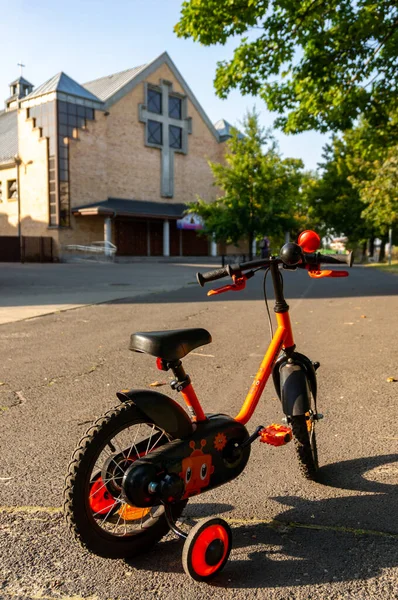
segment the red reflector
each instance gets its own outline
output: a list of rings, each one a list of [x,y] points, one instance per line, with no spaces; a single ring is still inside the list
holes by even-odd
[[[321,241],[319,235],[315,231],[311,230],[305,230],[299,235],[298,240],[298,245],[302,248],[304,252],[314,252],[319,249]]]
[[[156,365],[158,369],[164,371],[165,369],[163,365],[163,362],[161,358],[156,358]]]

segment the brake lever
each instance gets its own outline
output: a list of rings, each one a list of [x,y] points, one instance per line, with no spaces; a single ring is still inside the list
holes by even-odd
[[[209,291],[207,294],[209,296],[215,295],[230,291],[240,291],[246,288],[246,280],[250,278],[255,274],[252,271],[250,273],[237,275],[232,275],[233,284],[226,285]]]
[[[308,275],[312,278],[321,278],[330,277],[334,278],[343,277],[348,277],[349,275],[348,271],[326,270],[320,270],[319,266],[315,269],[309,265],[307,267]]]

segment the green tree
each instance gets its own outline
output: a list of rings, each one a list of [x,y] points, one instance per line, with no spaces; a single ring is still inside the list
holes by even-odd
[[[324,162],[319,165],[323,171],[321,176],[312,188],[309,203],[313,211],[322,223],[322,233],[333,232],[338,235],[343,233],[348,237],[352,246],[364,242],[371,234],[371,228],[366,220],[361,216],[365,206],[361,200],[359,192],[353,185],[350,179],[354,172],[354,162],[348,158],[348,146],[346,141],[336,136],[324,149],[323,157]]]
[[[324,162],[320,165],[323,170],[322,174],[313,188],[308,200],[309,203],[324,223],[324,230],[329,228],[338,233],[343,233],[349,237],[351,245],[361,243],[366,250],[366,239],[369,238],[372,249],[374,237],[381,237],[382,241],[386,241],[387,230],[396,220],[396,204],[394,199],[395,171],[398,141],[397,119],[393,115],[384,126],[372,127],[363,117],[355,127],[340,136],[335,135],[330,143],[325,147],[323,156]]]
[[[214,183],[223,193],[213,202],[200,198],[189,206],[188,212],[195,213],[202,217],[205,223],[204,234],[214,237],[216,241],[238,245],[241,240],[247,240],[251,254],[253,240],[260,235],[278,235],[291,228],[294,221],[292,214],[292,206],[298,195],[301,178],[302,161],[295,159],[282,159],[278,151],[276,143],[270,132],[260,127],[257,113],[254,111],[247,114],[243,122],[243,134],[234,128],[232,136],[227,143],[227,150],[224,163],[209,162],[214,176]]]
[[[388,150],[386,159],[383,161],[377,160],[372,164],[375,174],[373,179],[366,181],[354,181],[354,183],[359,190],[361,198],[367,206],[363,212],[363,216],[373,223],[384,235],[389,228],[398,225],[398,145]]]
[[[398,224],[398,145],[388,149],[378,158],[373,161],[367,161],[363,159],[357,159],[356,164],[360,164],[361,172],[366,172],[366,176],[359,177],[355,175],[350,177],[350,181],[359,194],[365,208],[362,212],[362,216],[378,234],[381,239],[381,248],[379,260],[384,260],[385,245],[388,240],[389,229],[391,228],[394,239],[396,239]]]
[[[321,236],[324,232],[324,223],[318,210],[317,203],[318,197],[317,193],[319,185],[320,176],[317,171],[304,171],[303,173],[298,195],[296,196],[293,208],[294,212],[294,226],[290,233],[292,239],[296,239],[299,233],[304,230],[311,229],[316,230]]]
[[[279,113],[276,124],[289,134],[314,129],[320,131],[344,131],[352,127],[359,115],[365,115],[371,125],[384,123],[397,103],[398,85],[398,6],[395,0],[186,0],[182,4],[181,18],[175,29],[178,36],[193,39],[207,46],[218,43],[225,44],[228,39],[244,35],[238,42],[232,58],[218,63],[215,81],[216,93],[224,99],[236,87],[244,94],[256,95],[264,100],[269,110]]]

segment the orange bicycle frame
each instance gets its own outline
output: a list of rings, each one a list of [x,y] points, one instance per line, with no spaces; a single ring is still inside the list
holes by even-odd
[[[235,418],[235,420],[245,425],[250,419],[254,412],[280,352],[285,349],[294,348],[294,342],[289,313],[289,307],[284,298],[281,278],[277,264],[271,264],[270,269],[272,277],[275,294],[275,309],[277,324],[277,328],[262,362],[239,413]],[[199,422],[207,419],[191,384],[183,391],[183,398],[193,416],[191,420]]]
[[[272,370],[274,364],[281,350],[287,348],[294,346],[294,343],[289,313],[290,312],[276,313],[276,318],[278,326],[258,371],[247,395],[243,405],[239,413],[234,419],[244,425],[250,420],[255,410]]]

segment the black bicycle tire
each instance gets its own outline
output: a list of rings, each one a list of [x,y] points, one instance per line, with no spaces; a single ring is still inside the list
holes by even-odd
[[[318,455],[316,437],[315,431],[312,432],[312,444],[311,442],[307,425],[307,415],[299,415],[291,417],[290,422],[292,429],[296,453],[299,461],[300,470],[305,478],[309,480],[316,481],[317,479],[319,466],[318,461]]]
[[[96,525],[93,518],[89,513],[86,500],[86,493],[87,483],[96,453],[102,446],[111,433],[122,431],[128,425],[137,424],[141,422],[152,423],[133,403],[126,402],[107,412],[91,426],[81,440],[72,456],[65,482],[64,495],[64,514],[69,530],[74,538],[86,549],[99,556],[106,558],[131,558],[148,550],[167,534],[169,528],[164,514],[153,519],[154,523],[140,533],[123,537],[109,534]],[[187,500],[172,504],[172,513],[175,520],[180,516],[187,502]]]

